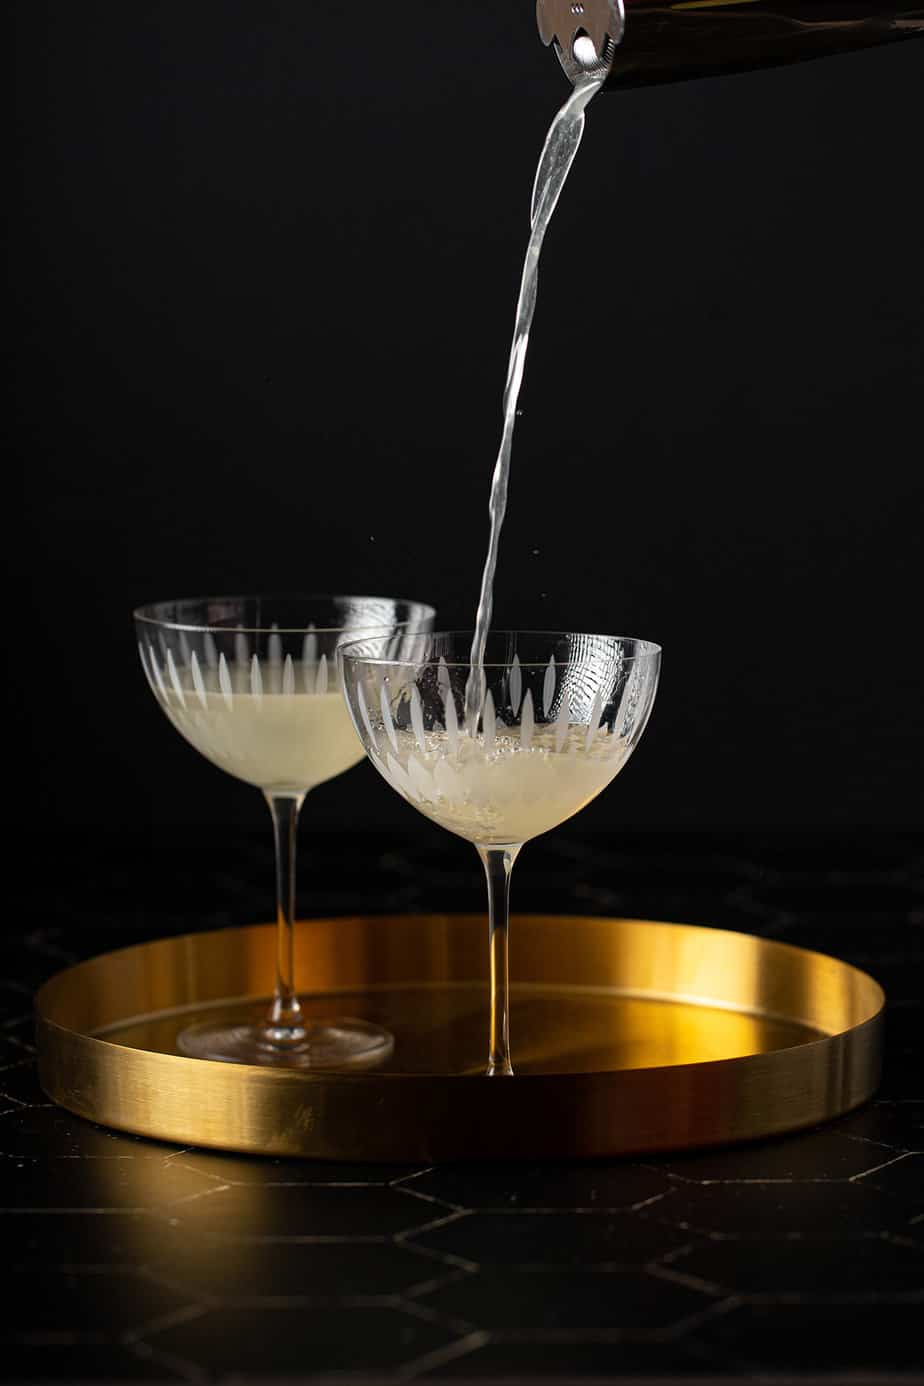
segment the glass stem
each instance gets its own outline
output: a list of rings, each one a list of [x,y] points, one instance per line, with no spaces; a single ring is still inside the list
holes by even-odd
[[[276,988],[266,1027],[266,1042],[274,1048],[290,1048],[303,1042],[306,1035],[301,1008],[294,987],[294,931],[296,904],[296,840],[298,820],[305,794],[289,795],[275,795],[267,792],[265,796],[272,814],[274,829],[277,894]]]
[[[500,846],[476,846],[484,867],[488,888],[490,967],[490,1032],[488,1074],[494,1076],[512,1076],[513,1070],[510,1058],[509,1027],[509,988],[508,943],[510,882],[513,866],[522,844]]]

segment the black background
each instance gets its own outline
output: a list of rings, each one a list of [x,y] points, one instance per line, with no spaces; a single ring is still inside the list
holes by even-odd
[[[28,742],[30,825],[50,830],[132,823],[154,830],[263,824],[259,795],[221,775],[185,746],[156,708],[138,667],[129,613],[141,601],[209,592],[294,589],[390,592],[434,601],[445,625],[470,624],[487,537],[486,504],[535,157],[567,83],[536,37],[531,0],[430,0],[425,7],[367,4],[22,0],[11,8],[17,51],[17,203],[11,258],[18,401],[15,478],[25,491],[7,511],[5,611],[10,757]],[[495,602],[498,624],[596,630],[653,637],[665,646],[661,692],[645,741],[621,781],[582,816],[581,829],[919,827],[924,750],[920,435],[922,222],[919,201],[923,43],[792,68],[607,96],[591,107],[584,145],[548,239]],[[423,822],[364,766],[315,794],[313,825],[423,829]],[[24,822],[22,795],[6,793],[7,820]]]

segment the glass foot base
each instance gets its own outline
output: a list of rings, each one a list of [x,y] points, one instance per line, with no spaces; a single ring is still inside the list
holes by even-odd
[[[177,1036],[177,1046],[181,1053],[194,1057],[216,1061],[264,1066],[324,1070],[346,1068],[369,1067],[381,1062],[391,1054],[394,1046],[393,1036],[387,1031],[369,1022],[357,1019],[342,1019],[329,1022],[305,1025],[304,1037],[292,1044],[278,1045],[269,1040],[265,1025],[206,1022],[188,1027]]]

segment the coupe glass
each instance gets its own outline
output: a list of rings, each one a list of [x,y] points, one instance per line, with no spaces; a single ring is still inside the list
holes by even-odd
[[[343,645],[339,651],[344,691],[355,727],[373,764],[393,788],[423,814],[475,845],[486,872],[489,904],[490,1006],[489,1074],[512,1075],[509,1036],[508,938],[510,876],[521,845],[571,817],[598,795],[626,763],[644,731],[656,694],[661,652],[657,644],[637,639],[599,635],[494,631],[489,635],[483,667],[472,671],[470,632],[407,634],[399,645],[375,637]],[[473,678],[479,715],[472,726],[465,721],[466,687]]]
[[[278,928],[275,993],[268,1015],[195,1024],[180,1033],[178,1047],[195,1057],[253,1064],[324,1068],[373,1063],[386,1056],[393,1044],[390,1034],[369,1022],[351,1019],[309,1025],[294,990],[295,857],[298,816],[307,791],[356,765],[364,756],[342,697],[336,653],[340,644],[363,633],[378,640],[383,650],[398,648],[403,633],[429,629],[434,613],[430,606],[386,597],[281,595],[257,597],[223,597],[163,602],[139,608],[134,614],[139,653],[151,690],[170,721],[185,739],[217,767],[262,790],[271,810],[275,834]]]

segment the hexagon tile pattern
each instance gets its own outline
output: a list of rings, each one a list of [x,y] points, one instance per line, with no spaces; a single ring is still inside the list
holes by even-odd
[[[0,1214],[8,1279],[4,1363],[10,1380],[323,1381],[654,1379],[924,1381],[924,1087],[920,1036],[924,1030],[924,839],[647,838],[597,841],[560,834],[533,845],[517,872],[518,908],[679,919],[769,934],[839,955],[873,972],[889,991],[887,1071],[876,1102],[817,1131],[734,1149],[586,1165],[390,1167],[259,1160],[169,1147],[96,1128],[48,1104],[34,1077],[30,1008],[34,985],[69,961],[147,937],[266,918],[272,863],[264,840],[215,844],[212,871],[202,844],[172,844],[169,858],[127,843],[94,866],[90,852],[64,851],[49,884],[41,928],[7,940],[0,989]],[[482,908],[480,872],[463,845],[428,837],[425,847],[378,838],[366,844],[325,838],[322,868],[304,871],[305,915],[355,911],[374,895],[378,910]]]

